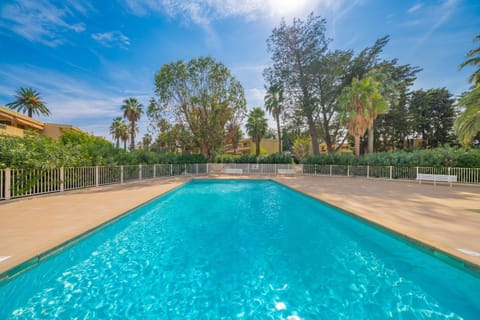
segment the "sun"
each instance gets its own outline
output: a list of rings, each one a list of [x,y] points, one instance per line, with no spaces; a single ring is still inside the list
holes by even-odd
[[[272,15],[276,16],[289,17],[301,13],[306,9],[308,4],[308,0],[268,0],[269,5]]]

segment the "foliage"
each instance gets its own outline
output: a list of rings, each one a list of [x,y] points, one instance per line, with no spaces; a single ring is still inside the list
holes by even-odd
[[[22,138],[18,137],[2,137],[0,140],[0,168],[46,169],[59,167],[102,166],[121,165],[169,163],[175,164],[192,163],[204,163],[206,160],[202,155],[185,153],[183,154],[152,152],[147,150],[138,150],[131,152],[126,152],[122,149],[116,148],[109,142],[102,138],[95,137],[91,135],[70,130],[64,133],[59,140],[54,140],[48,137],[34,133],[31,133]]]
[[[42,100],[39,93],[31,88],[21,88],[16,92],[15,101],[5,105],[9,108],[21,112],[27,113],[30,118],[34,114],[38,115],[41,114],[46,116],[50,115],[50,111]]]
[[[472,66],[477,68],[474,72],[469,78],[469,82],[474,84],[476,87],[480,87],[480,47],[470,50],[467,54],[467,58],[460,66],[460,68],[463,68],[468,65]],[[474,41],[479,41],[480,39],[480,34],[478,34],[474,39]]]
[[[477,136],[480,131],[480,86],[470,91],[461,97],[458,101],[458,106],[465,109],[462,113],[456,120],[454,124],[456,134],[463,145],[467,145],[471,144],[472,140]]]
[[[282,152],[282,139],[280,123],[280,118],[283,112],[284,106],[283,107],[284,99],[283,87],[279,84],[272,84],[268,89],[264,99],[265,103],[265,107],[267,111],[271,114],[275,121],[277,126],[277,130],[278,140],[279,147],[278,148],[279,152]]]
[[[124,131],[128,130],[126,125],[123,121],[121,117],[117,117],[115,118],[114,118],[110,127],[110,133],[115,141],[116,141],[116,147],[119,148],[119,142],[121,138],[125,135]]]
[[[446,88],[440,89],[431,89],[426,91],[420,90],[414,91],[410,100],[409,112],[412,118],[412,130],[423,139],[423,148],[437,147],[446,144],[452,143],[454,139],[452,134],[453,128],[453,123],[455,118],[454,101],[450,92]]]
[[[143,113],[143,108],[142,110],[143,105],[139,103],[137,99],[133,98],[128,98],[123,101],[121,108],[123,112],[123,116],[130,121],[129,130],[130,128],[130,137],[131,141],[130,146],[130,150],[135,150],[135,137],[138,130],[137,122],[141,117]]]
[[[335,153],[309,157],[301,162],[305,164],[334,165],[360,165],[383,166],[412,167],[422,166],[433,167],[455,167],[480,168],[480,150],[473,149],[444,147],[430,150],[417,150],[410,152],[405,151],[383,152],[368,154],[361,158],[356,158],[351,154],[345,154]]]
[[[273,65],[265,70],[264,74],[268,83],[278,83],[282,85],[291,101],[298,109],[301,116],[305,119],[309,129],[314,154],[319,154],[317,132],[315,121],[316,106],[314,92],[313,70],[312,67],[318,59],[326,53],[328,46],[328,41],[325,35],[326,29],[326,21],[320,17],[316,16],[311,13],[305,22],[299,19],[294,19],[292,25],[287,25],[283,19],[278,28],[274,28],[271,35],[267,41],[267,50],[272,54],[271,58]]]
[[[175,118],[175,122],[180,125],[185,125],[184,129],[190,131],[194,139],[195,143],[199,146],[201,154],[206,158],[212,158],[221,148],[224,142],[224,133],[227,122],[238,113],[244,112],[246,103],[243,88],[239,82],[231,75],[229,70],[222,64],[209,57],[202,57],[197,59],[193,59],[188,62],[180,61],[163,65],[155,77],[156,93],[159,99],[158,103],[154,103],[149,110],[151,117],[159,119],[162,113],[171,113]]]
[[[268,127],[267,120],[265,117],[265,112],[260,108],[253,108],[250,112],[245,127],[249,136],[251,137],[256,146],[256,156],[258,157],[260,154],[260,142],[263,137],[267,132]]]
[[[220,155],[214,158],[214,162],[219,163],[263,163],[270,164],[274,163],[281,164],[288,164],[292,163],[292,158],[290,155],[283,153],[277,153],[275,154],[265,155],[261,155],[258,157],[254,155],[243,155],[239,156],[229,155]]]
[[[293,157],[298,161],[301,161],[310,155],[310,148],[311,142],[309,138],[310,137],[297,137],[293,143],[292,152]]]
[[[351,85],[343,89],[342,94],[339,98],[339,103],[342,107],[343,110],[342,115],[343,122],[348,124],[348,130],[355,140],[355,154],[357,158],[360,156],[360,139],[369,127],[370,129],[377,114],[387,112],[388,104],[380,92],[381,85],[380,82],[374,80],[370,75],[361,80],[354,78]]]

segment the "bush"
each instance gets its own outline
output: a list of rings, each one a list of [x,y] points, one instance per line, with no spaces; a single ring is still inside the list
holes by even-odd
[[[315,157],[311,156],[305,159],[302,163],[307,164],[330,165],[359,165],[382,166],[413,167],[419,166],[432,167],[480,167],[480,151],[477,149],[471,149],[445,147],[428,150],[416,150],[411,152],[405,151],[383,152],[369,154],[356,160],[352,154],[346,154],[334,153],[326,155],[320,155]]]

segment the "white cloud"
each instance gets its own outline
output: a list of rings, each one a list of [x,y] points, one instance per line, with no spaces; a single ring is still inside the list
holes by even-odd
[[[261,20],[267,18],[276,18],[281,17],[290,18],[294,16],[301,16],[317,9],[332,11],[336,11],[340,9],[344,1],[338,0],[207,0],[131,0],[118,0],[124,3],[125,6],[130,13],[141,16],[153,13],[161,13],[171,17],[181,17],[189,21],[199,25],[207,25],[215,20],[233,17],[243,17],[249,20]]]
[[[109,32],[101,33],[96,33],[91,35],[92,38],[104,46],[109,47],[117,46],[119,47],[126,48],[130,45],[130,41],[129,38],[119,31],[113,31]]]
[[[72,31],[78,33],[85,31],[86,28],[84,24],[78,21],[76,17],[76,13],[84,14],[88,11],[88,7],[72,0],[61,3],[61,5],[56,5],[47,0],[17,0],[11,3],[3,5],[0,9],[0,16],[3,22],[0,27],[12,31],[17,34],[32,42],[38,42],[48,46],[55,47],[66,42],[65,33]]]
[[[428,39],[429,39],[434,32],[449,20],[457,8],[457,4],[459,3],[459,0],[444,0],[441,5],[425,8],[425,14],[422,18],[422,20],[428,27],[426,32],[422,36],[418,38],[417,42],[417,46],[412,49],[412,52],[416,50],[420,46]]]
[[[422,4],[416,4],[412,6],[406,11],[410,14],[412,14],[420,10],[423,6]]]

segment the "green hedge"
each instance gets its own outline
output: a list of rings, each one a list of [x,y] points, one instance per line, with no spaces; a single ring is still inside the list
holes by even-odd
[[[122,149],[116,148],[107,140],[89,135],[71,131],[63,135],[60,140],[55,140],[48,137],[32,133],[23,138],[15,137],[0,137],[0,168],[24,168],[45,169],[66,166],[70,167],[91,166],[131,165],[140,164],[164,164],[205,163],[206,159],[202,156],[198,154],[168,154],[142,150],[138,150],[131,152],[126,152]]]
[[[269,164],[273,163],[284,164],[288,164],[292,163],[292,158],[290,155],[283,153],[275,153],[277,154],[265,155],[260,155],[257,160],[257,156],[248,154],[239,156],[229,155],[220,155],[214,158],[214,162],[219,163],[258,163]]]
[[[305,159],[302,163],[306,164],[333,165],[360,165],[383,166],[412,167],[420,166],[431,167],[457,167],[476,168],[480,167],[480,150],[476,149],[457,148],[445,147],[428,150],[417,150],[409,152],[405,151],[385,152],[373,153],[357,159],[351,154],[341,154],[337,153],[329,155],[312,156]]]

